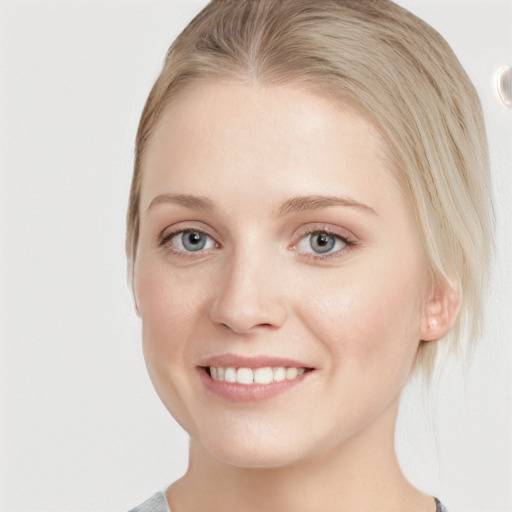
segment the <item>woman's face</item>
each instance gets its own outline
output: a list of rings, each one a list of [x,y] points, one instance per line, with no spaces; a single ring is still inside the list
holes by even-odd
[[[307,91],[289,86],[267,87],[237,84],[208,84],[187,92],[163,115],[144,155],[139,247],[136,256],[135,295],[142,322],[145,359],[152,382],[166,407],[199,445],[216,458],[233,465],[263,467],[280,466],[338,449],[364,434],[390,428],[394,422],[399,393],[411,369],[425,323],[424,304],[430,285],[426,262],[412,216],[393,177],[383,164],[384,146],[373,126],[355,113]]]

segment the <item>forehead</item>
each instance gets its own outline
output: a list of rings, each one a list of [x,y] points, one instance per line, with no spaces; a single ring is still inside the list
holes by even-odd
[[[268,188],[287,194],[324,194],[328,188],[336,184],[345,189],[339,191],[365,195],[369,200],[373,194],[372,188],[395,187],[393,175],[386,167],[387,148],[375,127],[353,108],[307,90],[289,85],[267,86],[232,83],[210,83],[184,92],[164,111],[147,145],[142,162],[142,209],[156,193],[183,192],[201,194],[218,191],[228,181],[246,184],[247,191],[253,195]],[[184,186],[187,190],[173,190]]]

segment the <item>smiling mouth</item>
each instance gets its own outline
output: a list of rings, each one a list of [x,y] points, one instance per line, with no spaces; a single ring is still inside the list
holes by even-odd
[[[240,384],[249,386],[254,385],[263,385],[288,381],[292,381],[303,375],[304,373],[313,371],[313,368],[295,367],[271,367],[251,368],[241,367],[237,368],[233,367],[218,367],[210,366],[208,367],[202,367],[209,377],[215,381]]]

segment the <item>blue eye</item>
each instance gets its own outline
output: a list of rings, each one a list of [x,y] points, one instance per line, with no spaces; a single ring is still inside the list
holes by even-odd
[[[169,243],[175,251],[179,252],[190,253],[197,252],[213,248],[216,246],[215,241],[208,235],[200,231],[194,230],[183,230],[178,232],[172,233],[164,237],[161,244]]]
[[[300,252],[315,256],[315,255],[319,256],[333,254],[339,252],[351,243],[339,235],[337,235],[324,231],[315,231],[308,234],[302,238],[296,246]]]

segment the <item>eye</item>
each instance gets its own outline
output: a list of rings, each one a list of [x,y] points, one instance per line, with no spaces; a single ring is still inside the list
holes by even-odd
[[[351,243],[346,239],[338,235],[325,231],[316,231],[309,233],[300,240],[296,247],[301,252],[312,255],[320,255],[318,256],[333,254],[342,250]]]
[[[196,230],[183,230],[165,235],[160,243],[163,245],[169,244],[174,251],[186,253],[192,253],[215,248],[217,245],[213,238],[203,232]]]

